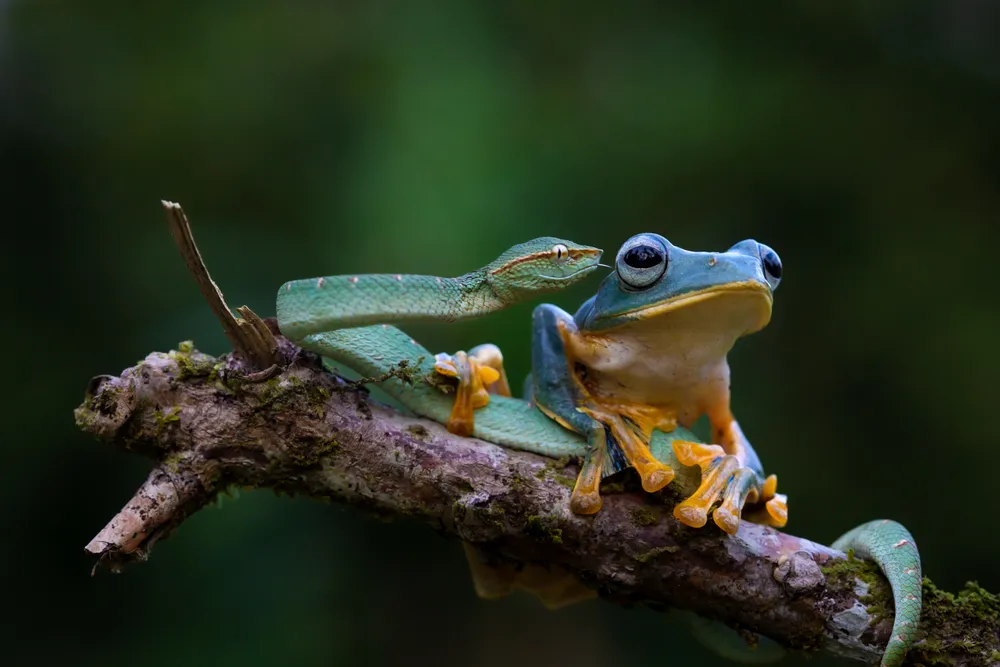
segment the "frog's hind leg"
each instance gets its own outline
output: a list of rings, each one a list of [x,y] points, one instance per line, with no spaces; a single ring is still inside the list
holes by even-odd
[[[477,596],[484,599],[498,599],[508,596],[513,590],[513,583],[516,576],[513,566],[508,564],[500,565],[489,564],[472,544],[463,541],[462,545],[466,558]]]
[[[450,432],[462,436],[470,436],[474,430],[474,411],[488,404],[490,394],[510,396],[511,394],[503,364],[502,354],[497,346],[490,344],[482,344],[467,352],[459,351],[451,355],[444,353],[435,355],[434,369],[441,375],[456,378],[457,386],[453,409],[446,425]]]
[[[477,595],[485,599],[498,599],[506,596],[518,589],[523,590],[538,598],[546,608],[552,610],[596,597],[596,592],[582,584],[577,577],[558,566],[544,566],[535,564],[491,563],[471,543],[463,542],[463,547],[470,570]]]

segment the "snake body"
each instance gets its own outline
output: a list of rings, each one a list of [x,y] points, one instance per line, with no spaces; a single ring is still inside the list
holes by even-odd
[[[856,556],[876,563],[888,579],[893,593],[895,616],[892,632],[881,663],[882,667],[894,667],[902,663],[906,653],[915,638],[922,605],[922,576],[920,559],[914,539],[907,529],[899,523],[889,520],[877,520],[865,523],[847,532],[833,543],[833,548],[843,551],[853,550]]]

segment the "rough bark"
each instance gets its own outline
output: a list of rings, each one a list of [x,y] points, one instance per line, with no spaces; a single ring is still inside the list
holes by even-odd
[[[473,545],[478,556],[493,565],[528,565],[566,572],[611,602],[687,609],[772,638],[793,649],[828,651],[863,662],[877,663],[891,626],[892,606],[885,581],[870,568],[824,546],[768,528],[744,522],[736,536],[727,536],[712,525],[690,530],[672,518],[670,491],[653,496],[623,488],[605,490],[605,506],[595,517],[574,516],[566,508],[576,468],[537,456],[450,434],[434,422],[404,417],[322,370],[317,358],[278,336],[281,373],[271,378],[248,375],[240,356],[209,357],[184,344],[171,353],[154,353],[119,376],[95,377],[76,416],[78,426],[107,443],[144,454],[157,463],[135,496],[85,548],[114,570],[131,561],[146,559],[153,545],[230,485],[266,488],[360,506],[386,515],[411,517]],[[925,636],[906,664],[941,665],[1000,665],[996,597],[977,589],[952,597],[925,583]]]

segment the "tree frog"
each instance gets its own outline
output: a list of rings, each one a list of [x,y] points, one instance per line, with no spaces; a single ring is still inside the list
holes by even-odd
[[[654,428],[668,433],[679,425],[688,428],[704,414],[711,423],[711,445],[675,439],[673,451],[680,464],[701,467],[703,481],[695,494],[675,507],[675,517],[692,528],[704,526],[713,504],[721,498],[721,504],[712,514],[717,525],[728,533],[736,533],[744,504],[765,503],[756,520],[781,528],[787,521],[786,497],[776,493],[777,477],[764,477],[761,463],[730,410],[730,369],[726,357],[738,338],[762,329],[770,320],[774,292],[781,280],[782,264],[773,248],[753,240],[743,240],[724,252],[692,252],[674,245],[661,235],[644,232],[631,238],[619,249],[613,271],[573,316],[550,304],[539,305],[533,313],[532,374],[528,385],[533,403],[550,418],[587,439],[588,451],[571,497],[571,509],[579,514],[593,514],[601,508],[600,479],[630,466],[637,470],[645,490],[652,493],[668,485],[675,475],[671,467],[650,454],[649,443]],[[470,354],[471,363],[490,366],[502,372],[499,352],[489,345],[483,355]]]

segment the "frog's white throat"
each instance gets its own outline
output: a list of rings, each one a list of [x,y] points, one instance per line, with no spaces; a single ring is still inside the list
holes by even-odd
[[[763,328],[769,321],[771,309],[771,294],[758,290],[734,290],[718,289],[671,301],[670,309],[658,304],[636,313],[639,317],[614,329],[583,335],[571,353],[589,369],[589,383],[600,393],[648,405],[668,405],[677,410],[682,423],[695,419],[723,393],[728,397],[729,369],[726,356],[739,337]]]

